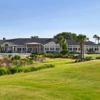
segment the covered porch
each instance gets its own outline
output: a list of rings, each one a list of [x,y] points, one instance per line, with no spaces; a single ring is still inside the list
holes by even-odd
[[[44,48],[43,44],[39,43],[31,42],[33,43],[26,43],[25,47],[26,45],[26,53],[44,53]]]

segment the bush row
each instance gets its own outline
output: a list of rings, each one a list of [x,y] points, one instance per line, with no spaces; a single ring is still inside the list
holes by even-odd
[[[71,59],[75,58],[73,59],[77,58],[77,55],[79,54],[74,55],[76,54],[70,53],[64,54],[64,55],[60,53],[58,53],[54,52],[56,53],[45,53],[44,55],[45,57],[54,58],[73,58]]]
[[[49,68],[51,68],[56,67],[52,64],[45,64],[45,65],[38,67],[28,66],[30,67],[26,66],[20,67],[21,66],[9,67],[0,67],[0,75],[11,74],[13,74],[21,72],[26,72],[24,73],[29,72],[30,72],[39,70]]]
[[[94,57],[88,56],[90,57],[85,57],[83,61],[88,61],[93,60],[100,59],[100,57],[92,58]],[[75,60],[75,62],[82,62],[80,61],[82,60],[79,59]]]

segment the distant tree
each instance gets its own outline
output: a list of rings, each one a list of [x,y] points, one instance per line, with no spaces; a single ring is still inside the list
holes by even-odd
[[[76,38],[76,33],[66,32],[61,32],[63,33],[59,33],[55,36],[63,36],[65,38],[63,39],[69,40],[74,38],[75,36]]]
[[[68,44],[67,40],[71,40],[75,38],[76,36],[76,34],[75,33],[67,32],[63,32],[58,34],[53,38],[57,41],[55,42],[61,45],[60,46],[62,49],[62,51],[68,51]]]
[[[100,40],[100,37],[99,36],[95,34],[93,37],[95,40],[95,44],[97,40],[99,45]]]
[[[100,37],[98,35],[97,39],[99,45],[100,42]]]
[[[88,40],[87,36],[82,34],[80,34],[76,37],[76,41],[78,41],[80,45],[80,51],[81,49],[80,54],[80,58],[82,62],[84,59],[84,44],[86,40]]]
[[[95,44],[96,42],[98,37],[95,33],[95,35],[93,35],[94,40],[95,38]]]
[[[35,39],[34,38],[36,39],[40,37],[38,36],[31,36],[31,39]]]
[[[67,43],[66,39],[62,36],[60,35],[58,35],[54,37],[56,41],[56,43],[58,43],[62,49],[62,52],[64,50],[65,51],[66,50],[67,52]]]

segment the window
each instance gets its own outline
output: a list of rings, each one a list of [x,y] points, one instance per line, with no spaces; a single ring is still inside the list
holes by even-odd
[[[90,48],[88,49],[93,51],[93,48]]]
[[[50,48],[51,51],[54,51],[54,48]]]
[[[46,51],[49,51],[49,48],[45,48]]]
[[[77,48],[73,48],[74,51],[77,51]]]
[[[21,52],[21,48],[17,48],[17,51],[20,52]]]
[[[56,48],[56,51],[59,51],[60,49],[61,48]]]
[[[28,52],[32,52],[32,48],[28,48]]]
[[[26,48],[23,48],[24,53],[26,50]]]
[[[99,49],[100,48],[95,48],[95,51],[98,51]]]
[[[5,47],[10,46],[7,44],[5,44]]]
[[[21,51],[21,48],[17,48],[18,51]]]
[[[71,51],[72,51],[72,48],[67,48]]]

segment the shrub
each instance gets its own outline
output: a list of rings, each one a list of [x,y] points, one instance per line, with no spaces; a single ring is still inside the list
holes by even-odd
[[[51,53],[45,53],[44,55],[45,57],[54,58],[59,58],[63,56],[59,53],[55,52]]]
[[[1,67],[0,70],[0,75],[11,74],[13,74],[21,72],[26,72],[24,73],[29,72],[30,72],[39,70],[49,68],[51,68],[56,67],[52,64],[45,64],[45,65],[38,67],[31,66],[29,67],[25,66],[21,67],[20,66],[10,67],[9,68],[5,67]]]
[[[82,62],[80,59],[77,59],[76,61],[75,59],[75,63]]]
[[[51,64],[46,64],[45,63],[44,68],[52,68],[56,66],[52,64]]]
[[[49,68],[52,68],[56,66],[52,64],[45,64],[45,65],[38,67],[37,70]]]
[[[96,57],[96,59],[100,59],[100,57]]]
[[[13,56],[9,54],[8,57],[9,58],[13,57]]]
[[[95,51],[91,49],[89,49],[88,52],[88,54],[95,54]]]
[[[16,55],[13,57],[12,56],[12,60],[20,60],[22,58],[20,56]]]
[[[80,57],[80,55],[78,55],[72,54],[70,57],[70,58],[75,59],[79,59]]]
[[[8,68],[10,73],[10,74],[14,74],[18,72],[18,66],[14,67],[12,67]]]
[[[37,69],[35,67],[31,66],[29,67],[24,67],[22,68],[22,72],[26,72],[24,73],[29,72],[36,71]]]
[[[29,56],[33,59],[36,60],[37,58],[38,53],[37,55],[37,53],[33,53]]]
[[[68,52],[65,54],[63,54],[55,52],[56,53],[45,53],[44,55],[45,57],[54,58],[67,58],[78,59],[79,58],[79,54],[69,53]]]
[[[78,52],[68,52],[71,54],[81,54]]]
[[[83,59],[86,61],[92,60],[94,59],[90,56]]]
[[[43,62],[45,60],[45,56],[42,54],[37,54],[33,53],[30,55],[30,59],[33,59],[28,61],[30,61],[34,60],[39,62]]]
[[[0,75],[10,74],[9,73],[9,72],[8,68],[2,67],[0,69]]]
[[[30,58],[27,59],[27,64],[29,65],[33,64],[33,60]]]
[[[66,50],[62,50],[60,53],[63,55],[67,54],[69,52]]]
[[[49,68],[53,68],[55,66],[52,64],[45,64],[45,65],[38,67],[31,66],[29,67],[25,66],[21,67],[18,68],[18,72],[26,72],[24,73],[29,72],[30,72],[39,70]]]

